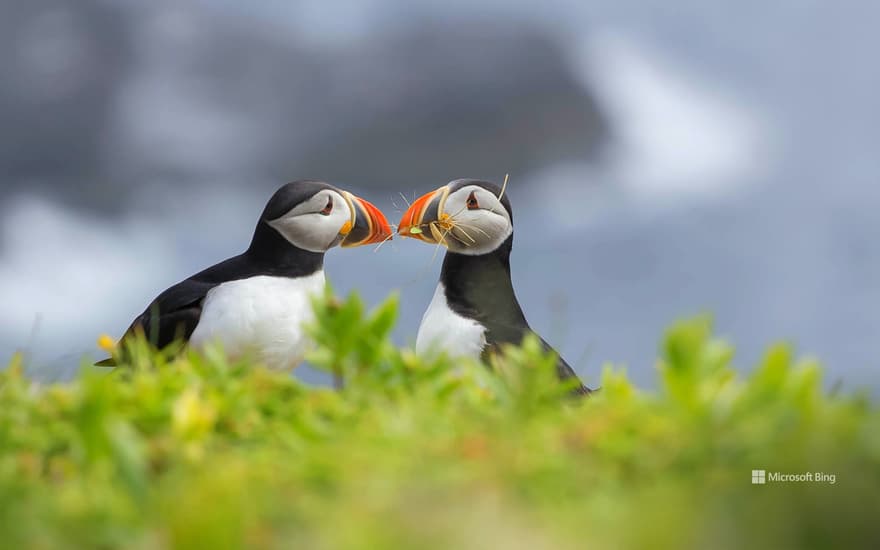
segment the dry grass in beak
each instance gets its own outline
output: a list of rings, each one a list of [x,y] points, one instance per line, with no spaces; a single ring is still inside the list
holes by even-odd
[[[503,197],[508,183],[509,175],[510,174],[505,174],[505,175],[501,191],[498,197],[499,202],[500,201],[502,197]]]
[[[384,239],[379,243],[377,245],[373,251],[374,253],[378,251],[386,242],[392,240],[393,236],[397,231],[397,224],[389,224],[392,229],[391,233]]]

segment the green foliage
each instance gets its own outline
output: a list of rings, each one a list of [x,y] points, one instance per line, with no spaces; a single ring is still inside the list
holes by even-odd
[[[635,389],[622,369],[605,368],[599,393],[575,400],[554,376],[555,362],[533,338],[493,359],[492,366],[444,358],[423,360],[388,340],[398,310],[395,296],[369,313],[356,295],[340,303],[328,296],[316,302],[312,364],[340,376],[342,389],[307,387],[285,373],[270,372],[246,360],[229,361],[218,348],[176,357],[151,350],[143,340],[125,343],[128,367],[111,371],[86,367],[73,382],[44,386],[25,377],[18,357],[0,375],[0,538],[6,547],[167,548],[453,548],[712,547],[880,547],[876,523],[880,492],[880,411],[867,397],[824,393],[817,364],[795,360],[789,347],[775,346],[746,378],[731,368],[733,347],[713,338],[707,318],[678,323],[667,332],[658,366],[659,391]],[[835,473],[836,482],[751,484],[751,470]]]

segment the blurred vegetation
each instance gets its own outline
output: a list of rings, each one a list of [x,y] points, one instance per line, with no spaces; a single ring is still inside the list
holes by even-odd
[[[745,379],[730,367],[734,348],[712,337],[707,318],[677,323],[666,334],[658,367],[658,391],[635,389],[622,370],[606,367],[598,394],[584,400],[572,399],[554,378],[554,359],[532,340],[494,360],[494,371],[477,364],[440,358],[426,363],[388,340],[398,305],[393,297],[370,313],[356,296],[343,301],[319,300],[313,334],[318,345],[309,362],[344,378],[343,390],[306,386],[286,374],[227,360],[219,348],[175,358],[151,350],[141,341],[128,342],[133,365],[111,371],[85,367],[73,382],[44,386],[26,378],[17,358],[0,376],[0,540],[8,548],[420,548],[786,548],[880,548],[880,411],[866,396],[824,393],[817,364],[795,360],[789,347],[775,346]],[[835,473],[836,483],[750,483],[752,470]]]

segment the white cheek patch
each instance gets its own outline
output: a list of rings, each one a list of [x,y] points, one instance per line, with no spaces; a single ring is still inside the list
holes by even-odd
[[[304,214],[293,217],[283,217],[267,223],[277,231],[289,242],[299,248],[313,252],[324,252],[329,248],[331,239],[327,238],[320,229],[320,222],[317,218],[321,216],[320,214]]]
[[[457,253],[469,255],[480,255],[489,253],[498,248],[512,233],[513,229],[507,212],[495,196],[479,186],[467,186],[450,195],[444,207],[444,212],[451,216],[455,225],[451,232],[455,240],[447,240],[449,249]],[[481,207],[473,210],[467,209],[466,202],[472,192],[477,199]]]
[[[482,210],[476,210],[465,216],[461,215],[456,217],[456,225],[451,233],[461,242],[460,249],[456,247],[456,252],[473,255],[485,254],[495,249],[503,243],[512,232],[512,228],[504,217]]]
[[[277,231],[290,243],[302,249],[313,252],[324,252],[328,249],[338,244],[341,239],[340,230],[345,223],[350,221],[351,212],[345,200],[339,194],[332,191],[323,191],[308,201],[297,206],[281,217],[275,220],[267,221],[268,225]],[[328,196],[333,198],[333,209],[329,215],[324,215],[319,212],[328,203]]]

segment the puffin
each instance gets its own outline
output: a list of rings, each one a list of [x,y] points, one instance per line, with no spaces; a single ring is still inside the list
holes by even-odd
[[[416,354],[423,355],[441,352],[451,356],[467,356],[484,360],[504,344],[520,344],[526,335],[534,332],[530,327],[515,294],[511,278],[510,256],[513,243],[513,215],[510,201],[499,186],[491,182],[473,179],[458,179],[416,199],[404,213],[398,227],[398,235],[447,248],[436,290],[419,326],[416,342]],[[569,364],[556,352],[558,377],[564,380],[573,379],[577,381],[574,393],[586,395],[592,391],[583,384]],[[544,339],[537,335],[546,351],[555,351]]]
[[[122,338],[142,331],[150,343],[160,349],[178,341],[198,350],[210,342],[219,341],[229,357],[251,357],[271,369],[291,369],[302,361],[311,343],[302,326],[313,318],[310,296],[322,293],[326,285],[323,264],[325,251],[335,246],[352,247],[381,242],[392,237],[388,221],[380,210],[366,200],[322,181],[300,180],[283,185],[270,198],[258,220],[249,247],[242,253],[194,274],[160,293],[131,324]],[[117,361],[112,357],[95,364],[112,367]]]

